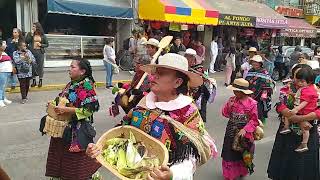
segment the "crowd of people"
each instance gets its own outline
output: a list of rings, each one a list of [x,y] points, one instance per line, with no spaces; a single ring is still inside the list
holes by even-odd
[[[128,125],[138,128],[152,136],[165,145],[169,153],[169,164],[153,169],[148,176],[148,180],[191,180],[197,168],[219,153],[213,139],[206,130],[205,123],[213,117],[207,117],[207,104],[214,102],[217,86],[215,80],[208,75],[222,70],[223,61],[225,61],[225,85],[234,95],[228,99],[222,107],[222,115],[228,119],[221,155],[222,159],[222,174],[225,180],[234,180],[254,173],[255,141],[261,139],[263,132],[258,131],[258,127],[266,124],[269,112],[272,108],[271,103],[274,90],[274,82],[270,75],[272,67],[282,49],[275,50],[270,47],[270,53],[261,56],[256,46],[242,49],[240,44],[230,48],[225,56],[221,39],[217,37],[211,44],[211,62],[208,70],[204,68],[205,54],[205,48],[200,41],[196,41],[195,46],[186,48],[181,42],[181,36],[174,37],[173,43],[166,48],[160,47],[162,39],[158,40],[154,38],[147,39],[142,31],[134,31],[128,42],[128,47],[135,65],[135,74],[130,84],[112,84],[112,75],[114,71],[116,60],[113,44],[113,39],[107,39],[104,49],[104,63],[106,70],[106,88],[112,88],[112,92],[116,95],[111,110],[113,115],[119,114],[114,107],[121,106],[126,114],[117,125]],[[269,178],[275,180],[303,180],[320,179],[319,164],[319,145],[318,120],[320,113],[318,108],[319,94],[317,76],[314,70],[299,55],[297,60],[292,66],[290,77],[280,90],[280,96],[275,108],[279,115],[280,123],[275,140],[267,171]],[[59,115],[70,114],[72,118],[62,137],[51,137],[45,174],[53,180],[90,179],[101,165],[95,159],[103,150],[92,142],[95,135],[93,114],[100,109],[90,62],[85,59],[77,59],[72,61],[69,72],[70,81],[57,97],[68,99],[66,106],[55,106],[55,112]],[[1,81],[6,77],[6,81],[12,73],[13,66],[17,69],[17,76],[20,82],[22,99],[26,102],[30,80],[33,76],[33,64],[37,64],[37,58],[41,58],[41,49],[46,38],[37,33],[33,33],[33,48],[27,49],[28,42],[18,41],[17,49],[13,51],[12,58],[1,49],[0,73]],[[0,89],[2,103],[10,103]],[[43,74],[39,73],[39,86]],[[48,118],[44,117],[41,122],[45,122]],[[148,77],[143,79],[146,72]],[[40,125],[40,131],[44,133]]]
[[[205,123],[211,117],[207,117],[207,104],[214,102],[216,85],[215,80],[209,77],[210,69],[206,70],[203,66],[205,48],[199,43],[199,49],[186,48],[181,42],[180,37],[175,37],[172,45],[168,48],[163,50],[160,46],[161,42],[153,38],[147,39],[138,32],[129,42],[130,50],[135,63],[135,75],[129,84],[115,84],[112,91],[116,96],[112,106],[121,106],[126,114],[117,125],[129,125],[140,129],[162,142],[169,151],[169,164],[155,169],[148,176],[148,180],[192,179],[196,168],[205,163],[212,157],[216,157],[218,152],[213,139],[206,130]],[[221,155],[222,159],[222,173],[225,180],[233,180],[254,173],[255,141],[261,139],[263,132],[257,131],[258,127],[266,123],[271,106],[271,101],[274,89],[274,82],[265,67],[265,57],[260,55],[256,47],[250,47],[246,56],[241,55],[240,61],[238,47],[233,47],[225,57],[226,63],[226,87],[234,93],[222,107],[222,115],[228,119]],[[318,116],[317,104],[318,100],[318,90],[315,84],[315,72],[300,59],[293,67],[290,79],[280,91],[280,100],[276,107],[281,121],[275,141],[268,168],[268,177],[275,180],[303,179],[320,179],[319,166],[319,137],[315,120]],[[55,179],[87,179],[92,177],[94,173],[101,165],[94,160],[101,152],[101,148],[92,143],[94,136],[83,137],[78,135],[83,131],[82,126],[93,127],[93,113],[99,110],[99,104],[95,90],[90,63],[84,59],[73,61],[70,67],[70,76],[71,80],[59,96],[67,98],[72,106],[62,107],[56,107],[56,112],[60,114],[73,113],[70,130],[73,137],[51,138],[45,175]],[[112,40],[108,40],[104,49],[106,71],[112,71],[112,64],[116,64],[112,44]],[[111,88],[110,79],[110,74],[107,74],[107,88]],[[141,80],[144,72],[148,74],[147,78]],[[156,57],[158,50],[162,51],[160,57]],[[111,112],[114,116],[120,113]],[[135,99],[129,100],[133,94]],[[142,85],[137,87],[140,80]],[[112,112],[118,108],[111,108]],[[212,69],[216,71],[221,69]]]
[[[12,38],[10,38],[6,41],[1,42],[0,53],[1,54],[0,59],[0,108],[12,103],[12,101],[8,100],[5,95],[7,84],[12,88],[10,89],[15,89],[17,84],[17,79],[20,85],[21,99],[22,97],[21,103],[24,104],[28,101],[28,95],[29,87],[36,87],[34,86],[42,87],[42,82],[44,71],[43,72],[44,64],[44,58],[45,48],[48,47],[48,42],[40,23],[37,22],[33,24],[31,32],[27,33],[26,37],[24,37],[20,29],[14,27],[12,33]],[[37,75],[39,78],[38,85],[36,79]],[[33,83],[30,85],[31,78]]]

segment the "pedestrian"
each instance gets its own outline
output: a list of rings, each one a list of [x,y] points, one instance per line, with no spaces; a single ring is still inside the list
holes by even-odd
[[[230,98],[223,107],[222,112],[223,116],[229,119],[226,129],[222,151],[222,167],[223,175],[225,180],[235,180],[238,178],[243,177],[248,175],[248,173],[252,174],[254,170],[254,166],[253,161],[255,145],[254,144],[254,138],[253,134],[256,128],[259,124],[258,117],[257,102],[249,96],[253,93],[251,90],[248,90],[249,86],[249,82],[244,79],[240,78],[235,80],[233,84],[227,87],[228,89],[233,90],[234,96]]]
[[[246,77],[246,79],[249,83],[250,84],[249,89],[253,91],[252,98],[256,100],[258,103],[258,116],[260,120],[264,123],[266,123],[266,118],[268,117],[268,113],[271,109],[271,95],[273,94],[273,90],[272,85],[273,85],[273,81],[266,70],[263,67],[263,60],[261,56],[260,55],[256,55],[251,58],[251,61],[252,67],[249,71]]]
[[[210,78],[209,79],[208,73],[209,72],[205,71],[203,65],[199,64],[198,65],[194,65],[189,68],[190,72],[194,72],[202,76],[203,82],[201,86],[193,88],[190,88],[190,93],[189,91],[190,96],[194,99],[196,105],[199,110],[201,117],[205,123],[206,121],[207,123],[207,104],[212,102],[213,104],[216,93],[216,84],[214,79]]]
[[[136,72],[130,84],[130,86],[124,93],[120,94],[118,92],[118,94],[115,99],[115,104],[121,106],[125,113],[129,113],[130,110],[135,107],[144,96],[144,93],[148,93],[150,90],[149,78],[145,78],[140,88],[139,89],[135,89],[135,88],[138,84],[141,78],[143,77],[144,71],[143,71],[139,68],[144,65],[150,64],[151,60],[158,50],[159,46],[159,41],[153,38],[151,38],[144,44],[146,47],[147,51],[147,55],[143,60],[139,60],[139,62],[136,66]],[[133,94],[135,95],[132,101],[130,102],[129,103],[128,98],[122,98],[125,97],[129,97]],[[118,102],[117,99],[123,99],[123,101]]]
[[[0,45],[0,108],[4,107],[12,103],[12,101],[8,100],[6,97],[5,93],[6,89],[6,85],[8,81],[10,75],[11,75],[13,67],[12,62],[12,60],[9,55],[6,54],[5,51],[6,46],[3,43],[1,47]]]
[[[283,46],[279,46],[277,51],[276,52],[276,58],[274,63],[275,67],[275,70],[276,68],[279,74],[279,79],[277,80],[282,80],[287,77],[286,69],[287,69],[286,67],[285,58],[283,54],[283,49],[282,51]]]
[[[140,60],[144,59],[147,53],[146,50],[146,46],[144,45],[147,41],[147,39],[144,34],[144,31],[142,30],[138,30],[137,34],[136,47],[134,63],[134,67],[136,67],[137,64],[141,63]]]
[[[302,153],[298,153],[293,150],[301,144],[301,137],[300,128],[296,126],[291,127],[292,132],[286,135],[279,134],[284,125],[283,118],[288,118],[290,123],[295,124],[302,122],[308,122],[312,124],[316,123],[315,119],[320,119],[320,111],[319,109],[306,115],[293,115],[289,110],[294,108],[294,97],[300,87],[298,82],[293,76],[293,80],[280,89],[279,101],[276,105],[276,110],[279,115],[280,123],[275,139],[267,170],[268,178],[275,180],[291,180],[296,179],[303,180],[320,179],[319,160],[319,137],[316,126],[314,126],[309,130],[310,134],[308,145],[309,151]],[[312,70],[311,67],[305,64],[299,64],[293,68],[291,74],[295,74],[300,69],[305,69]]]
[[[6,52],[13,60],[13,52],[17,50],[18,50],[18,45],[19,41],[24,41],[24,38],[22,33],[20,29],[16,28],[13,28],[12,35],[12,37],[7,40],[7,45]],[[16,86],[17,81],[17,77],[13,72],[10,77],[8,82],[10,85],[12,90],[14,90]],[[14,62],[13,63],[14,68],[16,68]]]
[[[106,76],[106,88],[108,89],[114,86],[112,84],[113,69],[114,67],[112,66],[116,65],[116,63],[115,58],[116,60],[115,50],[113,49],[113,45],[114,39],[112,38],[107,38],[105,41],[105,45],[103,51],[104,58],[103,60],[105,68]]]
[[[252,67],[251,64],[251,58],[253,58],[253,56],[257,55],[257,49],[254,47],[250,47],[248,51],[248,56],[244,59],[244,63],[241,66],[241,68],[243,72],[242,75],[243,73],[243,78],[245,79],[247,75],[247,74]]]
[[[47,38],[40,23],[36,22],[37,23],[34,23],[32,27],[32,31],[28,33],[26,37],[26,41],[28,45],[28,49],[31,50],[31,51],[34,56],[36,60],[36,66],[33,66],[33,77],[31,87],[35,87],[37,84],[36,79],[37,75],[39,78],[38,87],[42,87],[43,84],[42,79],[43,81],[44,69],[44,56],[45,50],[49,45]]]
[[[231,81],[231,77],[233,72],[235,72],[236,68],[235,59],[236,61],[236,51],[234,47],[231,47],[229,52],[227,54],[225,58],[226,62],[226,66],[225,69],[226,67],[225,78],[225,86],[228,87],[226,86],[230,85]]]
[[[182,44],[181,39],[181,37],[177,36],[176,36],[174,40],[174,42],[172,46],[171,47],[169,52],[171,53],[175,53],[178,54],[180,52],[184,52],[186,51],[186,47]]]
[[[290,56],[290,69],[291,69],[293,65],[298,63],[298,60],[301,54],[302,54],[302,50],[300,46],[298,45],[297,45],[294,50],[294,51]]]
[[[198,56],[196,51],[193,49],[189,48],[184,52],[180,52],[180,54],[184,56],[188,61],[189,68],[190,68],[196,65],[200,64],[202,63],[199,63],[201,60],[200,56]]]
[[[315,81],[315,76],[312,70],[304,69],[299,69],[301,70],[297,70],[295,74],[294,73],[295,79],[296,80],[300,87],[295,96],[295,100],[294,107],[291,111],[292,114],[306,115],[310,113],[315,111],[317,109],[318,97],[318,92],[317,88],[314,83]],[[307,146],[310,134],[309,135],[309,131],[312,127],[312,125],[308,122],[300,122],[299,126],[302,132],[302,141],[300,145],[295,150],[296,152],[300,152],[301,153],[307,151],[308,151],[308,146]],[[281,129],[280,134],[287,134],[291,132],[290,125],[288,118],[284,118],[284,126],[282,130]]]
[[[215,67],[216,71],[220,72],[223,71],[222,66],[224,58],[223,57],[224,47],[222,37],[218,37],[217,46],[218,44],[218,52],[217,59],[215,63]]]
[[[48,153],[45,176],[53,178],[73,180],[85,180],[90,179],[95,172],[102,166],[96,162],[96,160],[90,158],[86,155],[84,150],[86,149],[89,142],[93,142],[93,139],[96,133],[93,126],[93,114],[99,110],[99,104],[95,88],[95,82],[92,76],[92,69],[89,61],[84,59],[80,59],[78,60],[73,60],[70,66],[69,76],[71,80],[59,95],[59,97],[66,98],[69,100],[71,106],[55,106],[55,112],[59,115],[63,115],[72,114],[72,118],[69,124],[70,129],[65,129],[65,132],[72,134],[72,138],[67,135],[62,138],[57,138],[51,137]],[[79,134],[85,134],[80,137]]]
[[[24,104],[27,102],[28,98],[28,94],[30,85],[30,81],[32,77],[32,64],[33,64],[37,63],[33,55],[30,50],[27,49],[27,45],[24,41],[20,41],[18,45],[18,50],[13,52],[13,59],[17,69],[17,75],[20,85],[20,91],[22,99],[21,103]]]
[[[205,61],[205,57],[206,49],[205,47],[200,40],[197,40],[195,43],[195,44],[194,48],[197,54],[200,58],[199,59],[200,61],[196,63],[199,64],[200,64]]]
[[[274,63],[276,56],[276,52],[274,48],[271,47],[273,46],[269,46],[268,48],[268,52],[263,56],[264,62],[264,66],[268,72],[270,76],[272,76],[274,67]]]
[[[218,37],[215,37],[211,43],[210,47],[210,51],[211,59],[209,71],[210,73],[214,73],[216,72],[215,65],[218,54],[218,45],[217,43]]]
[[[150,174],[148,179],[164,179],[162,180],[177,179],[192,180],[195,168],[207,162],[212,154],[216,154],[216,148],[212,141],[209,137],[204,127],[204,124],[194,103],[191,97],[187,96],[188,90],[188,86],[195,87],[202,85],[202,78],[197,74],[188,71],[188,61],[182,56],[177,54],[169,53],[159,58],[159,64],[152,64],[141,67],[141,69],[154,77],[151,83],[151,92],[141,100],[137,107],[124,117],[122,123],[128,125],[141,129],[152,136],[165,145],[169,153],[169,160],[168,164],[155,169]],[[90,144],[87,149],[87,154],[94,158],[102,152],[100,148],[93,144]],[[151,130],[145,129],[145,123],[150,124]]]
[[[245,58],[242,48],[241,43],[237,43],[236,46],[235,63],[235,71],[233,71],[231,77],[231,81],[230,83],[231,85],[238,76],[241,77],[237,74],[241,73],[241,65],[243,64],[244,56]]]

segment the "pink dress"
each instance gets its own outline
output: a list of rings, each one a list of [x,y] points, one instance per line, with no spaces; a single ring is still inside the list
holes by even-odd
[[[253,158],[254,150],[254,138],[253,134],[256,128],[259,124],[258,119],[257,102],[250,97],[241,100],[235,97],[231,97],[228,101],[224,106],[222,110],[222,115],[229,118],[228,124],[226,130],[222,152],[222,164],[223,174],[224,178],[232,180],[242,176],[248,175],[248,172],[253,173],[253,165],[251,159],[251,164],[246,164],[243,159],[245,153],[250,153]],[[236,135],[240,129],[244,129],[246,132],[244,140],[245,140],[246,146],[245,151],[237,151],[233,150],[232,146]]]

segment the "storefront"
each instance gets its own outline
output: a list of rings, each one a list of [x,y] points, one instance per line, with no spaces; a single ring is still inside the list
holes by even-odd
[[[126,38],[130,36],[130,32],[133,15],[132,5],[127,1],[107,0],[103,1],[95,0],[39,0],[39,9],[41,9],[39,16],[39,19],[43,26],[48,37],[49,45],[46,52],[46,57],[45,66],[49,67],[68,66],[73,57],[82,57],[90,60],[93,65],[102,65],[104,41],[105,38],[110,37],[115,38],[116,47],[119,47],[121,42]]]
[[[275,8],[276,12],[286,17],[288,22],[288,27],[282,29],[276,33],[277,35],[277,43],[283,45],[295,46],[296,45],[302,45],[300,46],[310,45],[311,43],[310,39],[311,39],[315,38],[316,32],[315,28],[313,27],[305,21],[303,9],[301,9],[293,7],[280,6],[276,6]],[[308,44],[305,43],[308,42]]]
[[[288,28],[281,30],[280,35],[281,37],[285,37],[283,44],[284,45],[289,45],[293,46],[297,45],[306,46],[305,41],[309,39],[316,38],[317,36],[317,29],[309,24],[303,19],[292,18],[288,18]],[[310,44],[307,45],[310,46]]]
[[[234,0],[209,0],[212,5],[218,10],[220,14],[219,19],[218,26],[214,28],[214,36],[219,36],[223,37],[224,45],[226,47],[228,47],[235,43],[240,43],[243,45],[247,44],[248,46],[252,46],[252,41],[258,41],[260,49],[265,49],[269,45],[270,45],[274,29],[281,29],[287,27],[287,22],[286,18],[276,12],[265,4]]]
[[[210,2],[205,1],[201,0],[139,0],[139,6],[138,4],[139,14],[139,19],[142,20],[149,30],[151,27],[153,31],[159,30],[163,33],[167,34],[183,36],[186,41],[191,41],[190,37],[194,40],[199,39],[203,41],[204,45],[208,47],[212,39],[212,30],[211,26],[216,26],[218,22],[219,13]]]

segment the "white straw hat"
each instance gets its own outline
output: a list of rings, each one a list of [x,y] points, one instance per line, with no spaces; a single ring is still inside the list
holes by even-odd
[[[257,49],[254,47],[250,47],[248,51],[251,52],[257,52]]]
[[[254,55],[250,60],[257,62],[258,62],[262,63],[263,61],[262,57],[259,55]]]
[[[249,89],[249,82],[242,78],[237,78],[239,79],[235,79],[233,84],[228,86],[227,89],[229,89],[235,91],[240,91],[246,94],[251,94],[254,92],[250,90]]]
[[[201,76],[195,73],[191,72],[188,71],[188,62],[186,58],[180,55],[172,53],[168,53],[164,55],[159,57],[158,62],[158,64],[150,64],[140,67],[141,70],[150,74],[154,71],[155,68],[160,67],[170,69],[172,69],[183,73],[189,77],[189,86],[192,87],[197,87],[203,84],[203,80]]]
[[[196,60],[197,65],[198,64],[202,63],[201,57],[198,55],[197,54],[197,53],[194,49],[190,48],[188,48],[188,50],[187,48],[185,52],[182,51],[178,53],[183,56],[188,55],[194,56]]]
[[[151,38],[146,42],[142,44],[145,45],[151,45],[156,47],[159,48],[159,41],[157,39]]]

